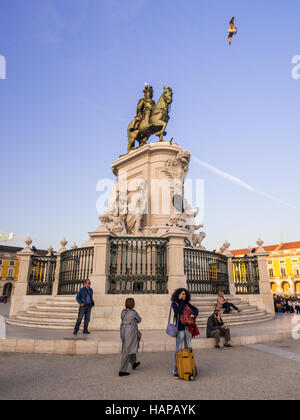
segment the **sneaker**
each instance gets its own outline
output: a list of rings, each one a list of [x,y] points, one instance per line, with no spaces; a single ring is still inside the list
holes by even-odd
[[[77,331],[75,331],[74,330],[73,335],[77,335]]]
[[[178,373],[173,373],[173,377],[179,378],[177,377],[179,377]]]
[[[133,364],[132,369],[135,370],[140,364],[140,362],[137,362]]]
[[[83,334],[90,334],[90,332],[88,331],[83,331]]]
[[[123,376],[127,376],[131,374],[127,372],[119,372],[119,376],[121,376],[122,377]]]
[[[217,349],[218,349],[222,348],[218,345],[215,345],[216,350]]]
[[[224,344],[224,347],[231,347],[229,348],[234,347],[230,344]]]

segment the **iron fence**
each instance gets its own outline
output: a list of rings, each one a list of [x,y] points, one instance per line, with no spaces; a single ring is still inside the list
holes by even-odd
[[[27,295],[51,295],[55,275],[56,261],[56,256],[31,256],[31,268],[28,280],[27,289]]]
[[[58,291],[58,295],[72,295],[76,294],[85,283],[88,279],[93,270],[94,247],[88,247],[84,248],[73,249],[66,251],[61,254],[61,261],[59,279]]]
[[[235,257],[232,259],[233,267],[233,274],[236,294],[260,294],[259,285],[259,278],[258,261],[257,256],[246,256],[244,257]]]
[[[185,248],[184,251],[184,268],[187,279],[188,290],[192,294],[216,294],[220,291],[224,291],[225,294],[229,293],[229,283],[228,272],[227,257],[223,255],[204,250]]]
[[[112,238],[110,242],[110,266],[108,280],[109,285],[108,294],[163,294],[168,293],[167,286],[168,277],[167,276],[167,264],[166,260],[167,252],[167,239],[157,238],[117,237],[119,238]]]

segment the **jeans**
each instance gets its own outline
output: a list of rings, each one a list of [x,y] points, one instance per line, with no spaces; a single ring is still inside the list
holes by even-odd
[[[177,374],[178,373],[177,369],[177,365],[176,358],[177,352],[184,348],[189,348],[192,337],[192,335],[189,331],[187,327],[186,326],[185,330],[179,331],[178,332],[176,339],[176,349],[174,355],[174,365],[173,374]]]
[[[83,305],[85,306],[80,306],[79,309],[78,316],[76,324],[74,328],[74,332],[78,332],[79,329],[83,318],[84,316],[84,332],[88,331],[88,326],[90,321],[91,313],[91,305]]]

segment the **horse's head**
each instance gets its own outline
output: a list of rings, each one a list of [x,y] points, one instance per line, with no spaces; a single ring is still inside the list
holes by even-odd
[[[165,88],[165,86],[163,86],[164,91],[163,94],[164,99],[168,105],[172,103],[173,97],[173,93],[172,88],[168,87],[169,88]]]

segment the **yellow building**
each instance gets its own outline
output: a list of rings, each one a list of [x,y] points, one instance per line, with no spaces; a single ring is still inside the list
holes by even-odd
[[[18,278],[19,272],[19,259],[17,253],[23,249],[18,247],[0,245],[0,297],[5,295],[9,298],[13,295],[15,284]],[[46,255],[48,251],[40,250],[35,250],[36,255]]]
[[[300,241],[296,242],[284,243],[277,244],[279,245],[264,246],[264,249],[269,252],[268,261],[268,271],[270,282],[270,286],[274,294],[288,295],[300,297]],[[247,249],[233,250],[232,253],[236,256],[242,256],[248,253]]]
[[[0,297],[5,295],[9,298],[11,297],[16,282],[18,278],[19,270],[19,261],[17,256],[17,252],[21,251],[23,249],[18,247],[6,246],[0,245]]]

